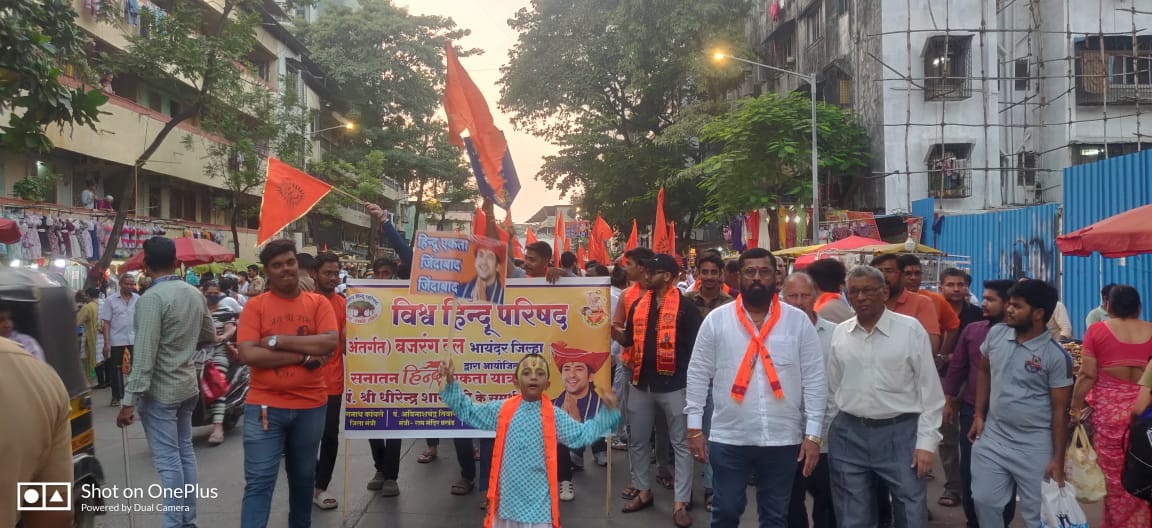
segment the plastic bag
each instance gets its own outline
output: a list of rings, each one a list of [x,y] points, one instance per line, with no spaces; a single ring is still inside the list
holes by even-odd
[[[1075,498],[1077,492],[1075,486],[1070,482],[1066,482],[1063,489],[1055,481],[1045,480],[1041,485],[1042,498],[1041,511],[1041,528],[1089,528],[1088,521],[1083,511]]]
[[[213,362],[210,361],[204,364],[200,384],[201,392],[206,403],[210,403],[215,401],[227,393],[229,383],[224,375]]]
[[[1067,449],[1065,465],[1066,480],[1074,485],[1077,492],[1075,496],[1079,501],[1090,503],[1097,502],[1103,499],[1107,494],[1104,474],[1097,461],[1097,454],[1091,444],[1083,424],[1076,426],[1071,443]]]

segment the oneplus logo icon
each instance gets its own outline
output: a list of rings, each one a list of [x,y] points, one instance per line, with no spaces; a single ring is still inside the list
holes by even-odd
[[[17,511],[68,511],[72,510],[71,497],[71,482],[22,482],[17,484]]]

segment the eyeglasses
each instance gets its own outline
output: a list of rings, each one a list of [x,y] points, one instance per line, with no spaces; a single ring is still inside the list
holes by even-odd
[[[761,268],[746,268],[741,271],[742,275],[746,278],[757,278],[758,276],[771,277],[775,276],[778,273],[776,268],[763,267]]]
[[[883,287],[869,287],[867,288],[853,289],[849,289],[845,292],[849,298],[858,297],[862,295],[869,296],[875,295],[883,289]]]

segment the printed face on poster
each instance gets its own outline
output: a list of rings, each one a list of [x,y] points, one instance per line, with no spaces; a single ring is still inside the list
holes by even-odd
[[[475,403],[497,402],[515,395],[516,364],[527,354],[539,353],[548,361],[550,385],[547,395],[556,405],[582,419],[594,415],[599,402],[597,391],[610,387],[609,286],[606,278],[565,278],[553,286],[540,279],[511,279],[505,285],[505,303],[472,302],[450,296],[414,293],[405,281],[349,280],[345,396],[345,428],[349,438],[484,437],[493,433],[476,431],[461,423],[439,399],[439,364],[449,358],[454,359],[456,380]]]
[[[454,296],[462,302],[485,302],[501,305],[504,301],[504,290],[506,271],[507,248],[501,241],[490,238],[458,233],[419,231],[416,238],[411,276],[410,293],[420,295],[431,295]]]

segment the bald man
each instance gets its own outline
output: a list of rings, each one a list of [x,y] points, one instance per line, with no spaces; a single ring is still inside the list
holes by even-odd
[[[813,496],[812,521],[811,528],[835,528],[836,524],[833,506],[828,464],[828,450],[826,443],[821,446],[820,460],[810,476],[805,477],[798,470],[793,486],[793,490],[789,506],[788,523],[789,528],[809,528],[809,516],[805,506],[805,494],[809,493]],[[814,309],[814,304],[819,292],[814,281],[808,274],[801,271],[790,274],[783,281],[782,297],[784,302],[804,311],[816,328],[826,362],[827,361],[832,335],[837,325],[818,316]],[[823,438],[827,438],[828,430],[835,415],[834,409],[828,408],[824,420]]]

